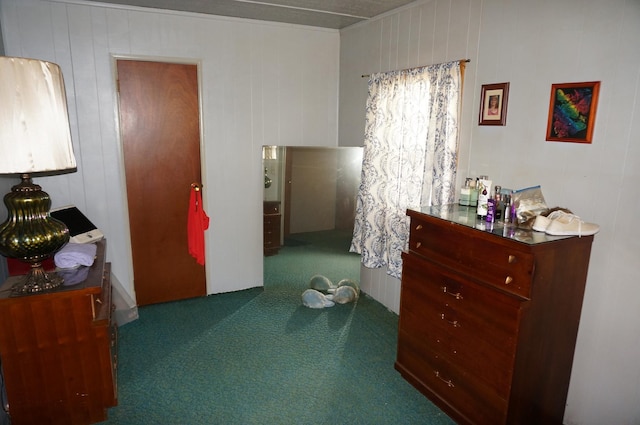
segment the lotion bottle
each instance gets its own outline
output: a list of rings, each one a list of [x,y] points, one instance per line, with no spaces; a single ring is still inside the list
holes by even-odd
[[[478,182],[478,192],[477,213],[478,217],[484,218],[487,214],[488,200],[491,196],[491,191],[492,183],[487,176],[481,176]]]
[[[466,178],[464,186],[461,189],[460,195],[459,204],[463,206],[468,206],[470,205],[472,188],[471,187],[471,178]]]
[[[470,195],[469,206],[476,207],[477,207],[478,199],[478,179],[474,180],[470,181],[471,188]]]

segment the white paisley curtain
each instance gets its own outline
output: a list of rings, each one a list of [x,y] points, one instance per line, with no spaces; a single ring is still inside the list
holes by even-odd
[[[402,270],[401,252],[407,248],[409,232],[409,223],[406,208],[416,208],[422,205],[439,205],[454,202],[457,159],[459,105],[461,94],[461,77],[460,60],[431,66],[374,74],[369,77],[366,116],[362,179],[357,198],[354,232],[350,251],[361,254],[362,265],[369,268],[386,267],[389,275],[399,278]]]

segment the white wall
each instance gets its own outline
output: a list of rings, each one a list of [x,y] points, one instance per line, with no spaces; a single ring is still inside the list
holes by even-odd
[[[208,293],[219,293],[263,285],[262,223],[263,173],[261,169],[261,145],[337,146],[339,33],[333,30],[138,8],[132,8],[73,0],[0,0],[0,18],[7,55],[31,57],[57,62],[62,68],[67,86],[73,141],[79,166],[77,173],[37,180],[52,197],[54,206],[76,204],[108,237],[108,260],[112,262],[114,278],[135,298],[134,292],[122,154],[119,137],[116,94],[114,88],[114,57],[144,57],[156,60],[179,61],[199,64],[201,85],[203,178],[205,207],[212,223],[206,234]]]
[[[367,93],[367,83],[362,74],[470,58],[465,78],[458,181],[485,173],[504,187],[520,188],[541,183],[548,205],[568,207],[588,221],[599,223],[602,230],[595,236],[565,418],[565,424],[640,424],[640,331],[640,290],[636,269],[640,251],[640,228],[634,223],[640,206],[637,184],[640,178],[640,2],[636,0],[434,0],[420,1],[370,22],[356,25],[341,31],[340,98],[340,145],[359,145],[364,131],[364,104]],[[546,142],[545,137],[551,83],[601,81],[600,97],[592,144]],[[510,82],[507,122],[505,127],[477,126],[481,84]],[[399,283],[379,270],[362,270],[362,287],[394,311],[398,309]]]

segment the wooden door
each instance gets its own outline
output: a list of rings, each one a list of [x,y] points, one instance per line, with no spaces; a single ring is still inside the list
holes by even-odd
[[[136,298],[138,306],[190,298],[206,295],[205,269],[188,253],[187,224],[188,205],[192,183],[201,183],[199,107],[197,65],[128,60],[117,60],[119,87],[120,119],[125,167]]]
[[[313,232],[335,229],[336,199],[339,148],[315,147],[286,147],[285,170],[285,237],[291,234]]]
[[[292,168],[293,148],[289,147],[286,147],[285,152],[285,171],[284,182],[285,180],[284,195],[283,220],[284,222],[283,237],[285,238],[289,237],[290,233],[291,211],[291,196],[292,174]]]

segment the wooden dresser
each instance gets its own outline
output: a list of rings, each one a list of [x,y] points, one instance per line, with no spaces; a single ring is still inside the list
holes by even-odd
[[[280,201],[264,201],[263,206],[263,234],[264,256],[268,256],[277,254],[281,246],[281,224]]]
[[[403,266],[396,368],[402,376],[460,424],[546,424],[562,424],[593,237],[553,237],[542,233],[487,224],[475,218],[475,208],[448,205],[407,212],[411,220],[409,251],[403,254]]]
[[[112,316],[110,264],[105,262],[106,241],[98,241],[96,261],[87,271],[86,279],[73,286],[63,286],[48,293],[11,297],[11,287],[18,277],[10,277],[0,288],[0,350],[12,425],[38,424],[82,425],[104,421],[107,417],[107,408],[117,405],[117,328]]]

